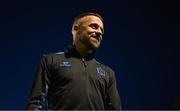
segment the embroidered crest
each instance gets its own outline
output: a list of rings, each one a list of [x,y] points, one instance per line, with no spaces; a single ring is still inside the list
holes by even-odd
[[[62,67],[70,67],[71,66],[70,62],[66,61],[63,61],[62,64],[61,62],[59,66]]]
[[[105,76],[105,70],[100,67],[97,67],[96,69],[98,74],[101,76]]]

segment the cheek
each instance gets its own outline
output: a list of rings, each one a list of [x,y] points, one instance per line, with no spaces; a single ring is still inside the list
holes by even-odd
[[[91,37],[89,36],[90,34],[90,32],[86,31],[83,31],[80,36],[82,39],[87,39]]]
[[[86,32],[89,34],[90,34],[96,31],[92,30],[94,29],[88,28]]]
[[[89,29],[85,29],[87,30],[82,30],[77,32],[77,36],[78,34],[77,39],[84,42],[90,41],[90,35],[93,31]]]

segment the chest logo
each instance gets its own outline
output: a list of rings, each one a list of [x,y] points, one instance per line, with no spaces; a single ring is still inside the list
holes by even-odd
[[[63,61],[62,64],[61,62],[59,66],[62,67],[70,67],[71,66],[70,62],[66,61]]]
[[[105,72],[106,74],[105,70],[100,67],[97,67],[96,69],[98,74],[101,76],[105,76]]]

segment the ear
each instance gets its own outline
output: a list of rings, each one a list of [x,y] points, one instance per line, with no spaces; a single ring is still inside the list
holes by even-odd
[[[78,25],[74,25],[73,28],[74,31],[76,31],[80,28],[79,27]]]
[[[73,33],[74,35],[75,31],[76,33],[79,28],[79,26],[77,25],[73,25],[72,28],[72,35]]]
[[[73,42],[75,40],[75,36],[79,28],[80,27],[76,24],[77,25],[73,25],[72,28]]]

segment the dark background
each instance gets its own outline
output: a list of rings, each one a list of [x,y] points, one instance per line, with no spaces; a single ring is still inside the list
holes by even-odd
[[[101,46],[96,55],[97,60],[106,64],[113,68],[116,73],[118,88],[121,96],[121,100],[123,109],[175,109],[175,102],[178,95],[180,95],[180,55],[178,47],[179,45],[179,18],[178,5],[176,1],[168,0],[78,0],[74,1],[66,0],[49,1],[45,0],[35,0],[37,1],[23,0],[19,1],[15,0],[5,0],[0,2],[0,87],[0,109],[24,109],[27,103],[28,95],[31,89],[32,83],[35,76],[35,72],[40,59],[43,54],[64,51],[64,48],[72,42],[71,27],[74,17],[83,12],[87,12],[91,11],[100,13],[105,18],[105,34]]]

